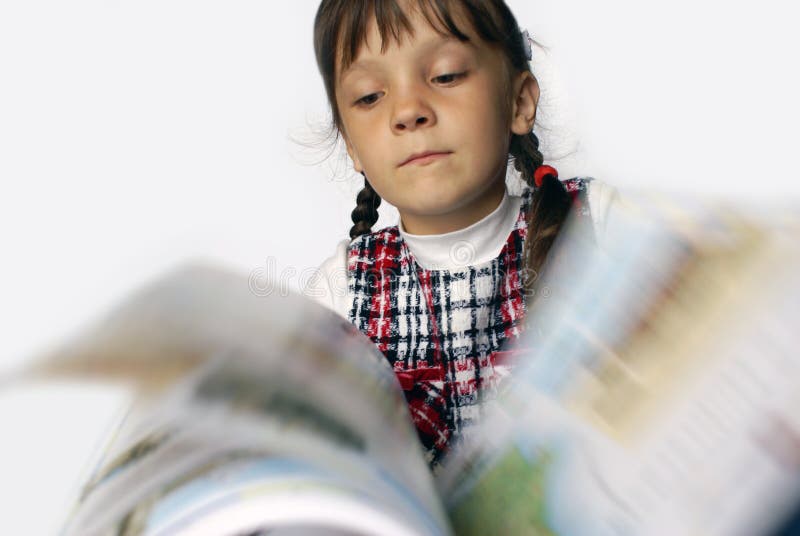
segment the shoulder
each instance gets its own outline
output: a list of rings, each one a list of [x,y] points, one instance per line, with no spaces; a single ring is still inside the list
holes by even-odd
[[[618,190],[607,182],[590,177],[576,177],[565,182],[568,191],[574,196],[581,194],[587,213],[592,221],[592,225],[598,245],[602,248],[606,245],[608,221],[613,212],[615,206],[619,204],[620,195]]]
[[[302,294],[347,318],[347,276],[348,252],[351,241],[346,238],[337,243],[333,254],[326,258],[312,273],[302,290]]]
[[[348,270],[358,271],[372,269],[380,270],[389,267],[393,267],[399,262],[401,245],[401,238],[398,225],[392,225],[357,237],[350,242],[346,251],[346,266]]]
[[[394,225],[392,226],[388,226],[357,237],[350,242],[349,249],[354,250],[360,248],[366,248],[371,246],[374,244],[385,244],[395,242],[399,239],[400,234],[398,225]]]
[[[566,190],[570,195],[574,201],[578,201],[591,190],[597,190],[598,187],[592,185],[600,182],[591,177],[574,177],[567,179],[563,179],[560,181]],[[530,205],[535,194],[535,190],[526,185],[520,195],[522,204],[526,206]]]
[[[568,193],[572,194],[574,196],[581,192],[587,192],[591,184],[596,180],[591,177],[572,177],[574,178],[566,179],[561,181]]]
[[[609,209],[617,198],[619,194],[616,188],[601,180],[588,176],[578,176],[567,179],[560,180],[566,190],[575,201],[583,201],[588,204],[592,213],[592,217],[597,224],[601,223]],[[533,190],[526,186],[521,194],[522,202],[529,204],[533,195]]]
[[[611,216],[615,206],[619,205],[620,199],[620,195],[618,189],[604,181],[593,179],[589,181],[587,189],[587,201],[595,232],[599,245],[604,246],[607,236],[606,230],[608,226],[608,221]]]
[[[620,202],[620,195],[617,189],[606,182],[590,176],[577,176],[561,181],[567,192],[571,195],[576,209],[580,210],[582,214],[591,218],[593,228],[598,242],[601,246],[605,244],[607,227],[609,219]],[[533,192],[530,188],[526,188],[522,194],[523,202],[526,206],[530,205]]]
[[[363,270],[371,268],[373,264],[397,260],[399,252],[399,232],[397,226],[391,226],[351,239],[343,239],[336,244],[334,252],[313,270],[301,292],[306,296],[347,318],[349,310],[349,275],[351,270],[359,268]]]

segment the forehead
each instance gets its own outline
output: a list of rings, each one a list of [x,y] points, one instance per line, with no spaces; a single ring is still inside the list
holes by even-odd
[[[393,47],[413,49],[415,53],[421,55],[441,49],[459,49],[477,51],[481,44],[462,8],[451,9],[446,12],[436,11],[426,2],[406,2],[401,10],[398,2],[393,3],[396,9],[382,10],[378,17],[373,10],[364,20],[344,22],[339,29],[340,33],[337,43],[335,71],[336,79],[341,80],[352,72],[374,68],[382,62],[380,56]]]

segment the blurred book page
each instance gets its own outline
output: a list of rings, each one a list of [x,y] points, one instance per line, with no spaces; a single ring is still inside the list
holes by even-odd
[[[245,277],[198,264],[178,270],[131,297],[91,328],[40,361],[34,372],[40,377],[79,377],[126,383],[141,392],[89,479],[65,534],[174,534],[193,534],[210,523],[228,523],[230,533],[302,526],[378,534],[375,527],[394,527],[391,532],[414,534],[448,534],[449,528],[394,373],[372,343],[342,318],[298,295],[257,296]]]
[[[766,535],[800,499],[800,334],[796,327],[800,309],[800,227],[797,212],[764,214],[723,206],[675,203],[668,198],[642,196],[617,212],[613,238],[605,252],[590,246],[586,240],[560,240],[554,257],[570,258],[572,268],[548,274],[553,298],[532,309],[526,343],[527,353],[516,365],[512,384],[483,428],[483,438],[454,455],[438,484],[457,534],[480,534],[486,531],[564,535]]]

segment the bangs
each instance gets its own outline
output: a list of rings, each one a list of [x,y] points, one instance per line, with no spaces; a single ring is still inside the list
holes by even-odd
[[[401,44],[402,38],[407,35],[414,35],[413,28],[408,16],[403,10],[398,0],[354,0],[347,3],[347,9],[343,11],[337,19],[338,23],[331,33],[336,36],[335,42],[338,53],[338,73],[346,70],[354,61],[362,44],[366,41],[368,24],[374,18],[381,40],[380,53],[384,53],[392,41]],[[463,42],[470,39],[456,23],[454,14],[458,12],[463,13],[482,38],[488,41],[496,41],[496,31],[481,31],[484,24],[476,24],[474,9],[464,9],[464,2],[453,0],[408,0],[405,4],[420,13],[434,30],[442,36],[452,36]]]
[[[381,42],[379,53],[384,54],[394,40],[399,46],[405,36],[414,37],[413,19],[420,14],[433,30],[441,36],[455,38],[463,43],[477,39],[499,51],[508,72],[530,69],[525,54],[523,40],[516,21],[503,0],[322,0],[314,21],[314,49],[318,67],[323,79],[335,126],[341,128],[341,119],[336,97],[337,78],[354,62],[362,46],[366,43],[369,29],[374,20]]]

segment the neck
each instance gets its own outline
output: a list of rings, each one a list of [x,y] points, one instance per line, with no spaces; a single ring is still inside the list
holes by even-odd
[[[406,233],[416,235],[429,235],[444,234],[465,228],[482,219],[494,211],[500,204],[505,193],[505,177],[490,186],[490,188],[472,200],[449,213],[433,215],[422,215],[405,212],[400,213],[403,228]]]

